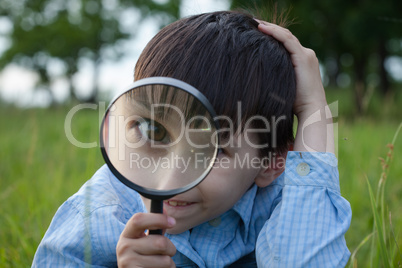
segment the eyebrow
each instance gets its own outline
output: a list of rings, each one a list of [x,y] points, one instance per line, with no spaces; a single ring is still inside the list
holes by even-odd
[[[131,100],[126,103],[130,105],[125,105],[124,113],[127,115],[137,115],[140,117],[150,119],[162,125],[166,128],[174,132],[177,130],[179,131],[187,126],[186,124],[187,120],[184,117],[184,121],[180,115],[175,111],[171,108],[166,110],[166,107],[155,107],[152,112],[150,103],[145,101]],[[194,127],[193,123],[191,126]]]

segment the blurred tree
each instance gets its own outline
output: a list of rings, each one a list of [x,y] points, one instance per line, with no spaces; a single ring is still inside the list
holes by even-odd
[[[295,19],[296,23],[289,28],[299,39],[304,46],[312,48],[316,53],[321,62],[325,67],[330,83],[334,84],[347,74],[351,79],[355,93],[357,112],[362,113],[367,106],[367,99],[376,87],[385,95],[391,91],[390,82],[390,77],[384,65],[388,57],[396,53],[401,53],[402,25],[402,6],[399,0],[391,0],[380,2],[374,0],[356,1],[342,0],[336,1],[324,0],[320,1],[310,0],[284,0],[277,3],[278,9],[285,8],[290,8],[290,17]],[[250,8],[254,9],[257,7],[267,9],[274,7],[272,0],[232,0],[232,8]],[[399,43],[399,48],[392,47],[389,43]]]
[[[119,49],[118,42],[134,35],[137,29],[136,27],[141,18],[158,14],[164,19],[162,25],[179,18],[179,8],[181,0],[152,1],[142,0],[2,0],[0,7],[0,16],[11,21],[13,27],[8,36],[11,41],[11,45],[0,57],[0,69],[4,68],[8,64],[13,62],[36,71],[40,77],[40,84],[51,93],[50,87],[52,68],[51,62],[57,61],[62,63],[63,75],[67,77],[69,82],[71,99],[78,99],[72,80],[73,75],[77,72],[79,60],[88,58],[94,65],[93,89],[89,97],[81,101],[95,101],[98,91],[97,85],[100,62],[105,59],[117,59],[123,54]],[[129,25],[127,21],[133,22]]]

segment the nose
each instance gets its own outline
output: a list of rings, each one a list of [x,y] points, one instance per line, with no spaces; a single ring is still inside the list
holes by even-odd
[[[190,146],[185,146],[181,147],[177,147],[171,154],[169,158],[168,166],[161,165],[156,174],[158,182],[157,190],[169,190],[182,188],[205,177],[212,165],[214,160],[214,148],[194,148]]]

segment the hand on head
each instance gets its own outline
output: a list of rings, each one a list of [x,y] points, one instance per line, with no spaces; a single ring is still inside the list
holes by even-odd
[[[291,56],[291,60],[294,67],[296,78],[296,98],[292,109],[298,118],[298,128],[295,140],[294,151],[328,152],[335,153],[333,129],[331,122],[332,116],[327,104],[324,88],[321,79],[318,60],[314,51],[302,46],[299,41],[289,30],[274,24],[258,20],[259,24],[258,29],[262,32],[273,37],[278,41],[282,43]],[[322,112],[325,114],[323,117]]]
[[[289,53],[295,70],[297,87],[296,94],[296,100],[293,108],[296,115],[298,116],[307,110],[315,108],[319,108],[326,104],[325,94],[321,79],[318,60],[314,51],[301,45],[298,39],[287,29],[277,25],[263,21],[257,20],[259,22],[258,29],[262,32],[271,36],[283,44],[286,49]]]

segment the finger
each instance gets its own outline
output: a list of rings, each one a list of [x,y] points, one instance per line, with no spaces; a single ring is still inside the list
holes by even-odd
[[[261,23],[258,25],[258,29],[265,34],[272,36],[275,39],[283,44],[288,52],[291,54],[295,54],[300,53],[302,52],[304,48],[300,43],[299,41],[289,30],[274,24],[268,23]]]
[[[291,53],[297,53],[302,47],[298,39],[287,29],[277,25],[270,23],[261,23],[257,26],[260,31],[273,37],[278,41],[284,44],[287,49]]]
[[[256,21],[260,24],[267,24],[267,22],[265,22],[265,21],[254,18],[255,22]]]
[[[163,214],[155,213],[136,213],[130,219],[127,223],[121,235],[122,237],[131,238],[139,238],[144,237],[144,233],[146,229],[154,230],[159,229],[165,229],[172,228],[175,224],[174,218],[168,216]]]
[[[141,267],[164,268],[171,268],[176,267],[176,266],[171,257],[164,255],[154,255],[152,256],[141,256],[138,263],[139,263]]]
[[[253,20],[255,20],[259,23],[258,25],[258,29],[262,32],[268,35],[272,35],[270,36],[276,35],[280,40],[276,39],[281,42],[285,41],[286,37],[290,38],[289,37],[291,36],[285,36],[287,32],[290,33],[290,31],[278,25],[264,21],[256,19]],[[277,34],[279,33],[283,33],[281,35]],[[276,34],[275,32],[276,30]]]
[[[255,18],[253,19],[259,23],[259,24],[270,25],[275,25],[279,27],[284,28],[276,24],[270,23],[266,21],[260,20]]]
[[[173,262],[172,258],[166,255],[151,255],[147,256],[131,254],[132,255],[126,255],[119,258],[118,259],[118,267],[141,267],[146,268],[144,267],[161,268],[167,268],[176,267],[174,262]]]
[[[288,30],[288,29],[281,26],[277,24],[265,21],[259,20],[257,20],[258,22],[263,24],[267,26],[277,27],[275,28],[283,30]]]
[[[176,253],[176,248],[172,242],[167,237],[160,235],[151,235],[137,239],[131,239],[122,243],[129,243],[129,247],[136,250],[134,251],[141,255],[165,255],[173,257]]]

